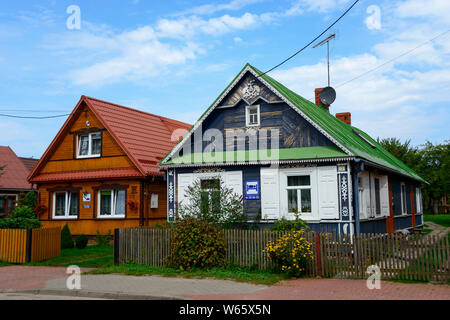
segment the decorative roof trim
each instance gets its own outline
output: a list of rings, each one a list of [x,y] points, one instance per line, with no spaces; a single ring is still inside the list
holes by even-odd
[[[266,160],[268,161],[247,161],[225,162],[198,163],[188,164],[181,164],[161,165],[162,168],[169,168],[192,167],[213,167],[222,166],[245,165],[254,165],[281,164],[304,163],[309,163],[332,162],[336,162],[354,160],[356,157],[351,156],[349,157],[328,158],[314,159],[288,160],[274,161]]]
[[[250,65],[246,65],[246,66],[241,72],[216,101],[202,116],[194,125],[186,135],[182,139],[163,159],[160,163],[160,166],[164,166],[163,162],[173,157],[174,153],[178,151],[186,141],[198,128],[204,121],[236,85],[243,77],[246,73],[248,71],[277,95],[281,100],[287,104],[308,121],[312,125],[343,151],[350,156],[354,156],[354,154],[352,153],[318,125],[308,117],[297,107],[293,104],[277,90],[261,77]]]

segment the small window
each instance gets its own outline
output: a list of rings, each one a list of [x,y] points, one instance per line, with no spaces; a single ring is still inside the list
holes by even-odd
[[[260,109],[259,105],[255,105],[251,106],[247,106],[246,109],[246,126],[259,126],[260,124]]]
[[[406,187],[404,183],[401,183],[401,204],[402,214],[407,214],[407,204],[406,191]]]
[[[79,192],[59,191],[58,192],[54,192],[53,197],[53,218],[59,218],[70,219],[77,218],[79,209]]]
[[[310,175],[304,175],[302,176],[287,176],[287,188],[288,208],[288,212],[292,214],[308,214],[312,212],[311,203],[311,192]]]
[[[96,133],[83,134],[78,136],[77,153],[77,158],[97,157],[101,155],[101,147],[102,145],[101,140],[102,136],[100,132],[94,132]]]
[[[119,189],[115,189],[111,190],[100,190],[98,193],[98,200],[99,204],[98,209],[98,218],[118,218],[125,217],[125,203],[126,201],[125,190]]]

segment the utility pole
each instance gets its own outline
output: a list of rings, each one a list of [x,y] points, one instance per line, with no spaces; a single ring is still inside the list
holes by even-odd
[[[328,88],[330,85],[330,68],[329,51],[329,41],[334,38],[335,38],[336,34],[334,33],[332,34],[331,34],[326,38],[315,45],[311,48],[317,48],[315,47],[322,46],[325,42],[327,45],[327,62],[328,80]]]

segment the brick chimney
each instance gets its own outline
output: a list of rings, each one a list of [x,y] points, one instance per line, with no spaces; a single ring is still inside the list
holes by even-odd
[[[315,91],[315,103],[317,106],[321,106],[324,107],[329,113],[329,106],[331,105],[325,105],[321,102],[320,97],[320,92],[324,89],[322,88],[316,88]]]
[[[342,113],[336,113],[336,118],[347,124],[351,125],[351,113],[349,112],[344,112]]]

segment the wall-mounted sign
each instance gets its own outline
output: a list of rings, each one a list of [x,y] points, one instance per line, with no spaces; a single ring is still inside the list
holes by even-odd
[[[246,180],[244,181],[245,199],[248,200],[259,200],[260,198],[260,185],[259,180]]]
[[[83,205],[83,208],[86,209],[90,208],[90,206],[88,203],[87,205]]]
[[[90,202],[91,200],[91,194],[86,192],[84,193],[82,193],[82,201],[85,202]]]
[[[158,208],[158,194],[152,194],[151,197],[151,208],[154,209]]]

